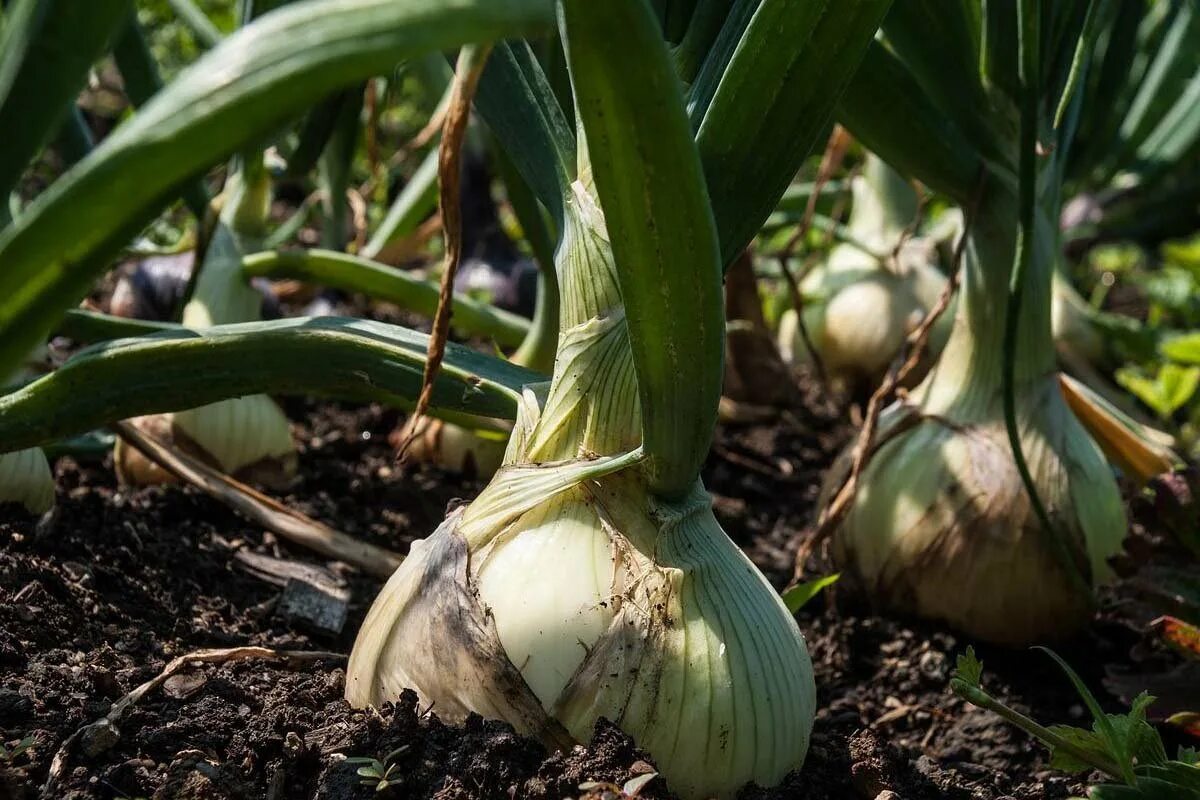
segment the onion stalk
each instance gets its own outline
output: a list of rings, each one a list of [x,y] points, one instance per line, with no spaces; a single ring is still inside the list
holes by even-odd
[[[227,180],[222,208],[191,298],[183,310],[182,325],[200,331],[211,326],[260,320],[262,296],[243,276],[242,263],[245,254],[261,249],[271,197],[271,183],[260,154],[246,154]],[[228,474],[241,476],[272,486],[284,486],[296,472],[297,458],[288,420],[277,403],[267,395],[248,395],[166,415],[164,425],[152,420],[138,420],[137,424],[158,433],[165,429],[176,444]],[[119,475],[125,481],[136,484],[162,482],[168,477],[119,439],[114,455]]]
[[[347,699],[357,706],[393,701],[404,687],[414,688],[445,717],[460,718],[471,711],[501,718],[557,747],[588,739],[598,717],[613,719],[651,754],[676,791],[685,797],[730,796],[749,780],[771,785],[800,764],[807,746],[815,704],[811,667],[802,637],[779,597],[721,529],[698,482],[679,503],[663,503],[650,492],[641,467],[641,414],[626,320],[601,210],[581,182],[565,206],[567,219],[557,261],[562,292],[560,347],[551,382],[526,389],[502,467],[476,501],[452,513],[433,535],[416,545],[374,603],[356,641],[347,673]]]
[[[878,157],[868,153],[862,174],[852,180],[853,204],[846,231],[852,239],[835,246],[824,263],[811,271],[800,284],[805,303],[800,316],[791,308],[780,318],[779,345],[786,361],[804,363],[813,359],[798,329],[801,317],[825,369],[838,390],[876,384],[896,357],[909,334],[939,298],[947,280],[936,267],[937,250],[932,242],[908,235],[917,213],[917,196],[912,186]],[[934,353],[943,345],[949,332],[948,325],[939,324],[931,334],[930,348]]]

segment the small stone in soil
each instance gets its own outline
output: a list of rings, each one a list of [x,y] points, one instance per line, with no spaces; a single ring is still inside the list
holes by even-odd
[[[192,695],[205,685],[207,679],[205,675],[199,672],[187,672],[173,675],[166,680],[163,685],[163,693],[169,697],[176,699],[184,699]]]
[[[349,605],[349,590],[319,585],[292,578],[285,585],[276,610],[278,615],[286,619],[305,623],[318,630],[338,635],[344,626],[347,617]]]

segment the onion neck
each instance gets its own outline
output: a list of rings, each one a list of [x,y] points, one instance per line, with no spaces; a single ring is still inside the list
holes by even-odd
[[[580,181],[572,185],[573,194],[565,200],[566,208],[563,234],[556,256],[556,266],[561,294],[560,309],[560,327],[565,331],[597,318],[605,318],[624,312],[619,288],[617,274],[602,210],[593,195]]]
[[[246,157],[241,166],[231,174],[226,184],[225,201],[206,253],[192,298],[184,309],[183,322],[186,326],[203,328],[214,325],[253,321],[261,319],[262,297],[242,273],[242,258],[261,249],[271,200],[271,182],[259,155]]]
[[[634,450],[641,443],[641,420],[636,377],[615,265],[600,205],[583,182],[577,181],[565,201],[563,229],[555,257],[559,289],[559,340],[550,387],[538,418],[527,433],[517,432],[528,438],[517,459],[521,462],[554,462],[584,457],[616,455]]]
[[[931,373],[914,393],[924,414],[948,416],[960,420],[998,420],[1002,407],[1004,324],[1008,303],[1009,280],[1014,261],[1018,229],[1017,199],[1011,189],[995,181],[983,191],[968,232],[963,262],[961,296],[949,341]],[[1016,395],[1026,395],[1055,374],[1055,355],[1051,327],[1051,287],[1058,236],[1053,220],[1057,220],[1057,192],[1046,193],[1037,216],[1033,257],[1028,269],[1021,303],[1015,374]]]

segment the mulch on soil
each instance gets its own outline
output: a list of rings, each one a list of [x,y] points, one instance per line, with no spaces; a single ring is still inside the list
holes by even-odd
[[[324,633],[276,614],[280,587],[249,574],[233,556],[240,550],[318,564],[319,560],[256,529],[205,496],[181,488],[119,489],[106,465],[58,462],[59,506],[55,517],[40,524],[13,508],[0,510],[0,738],[9,741],[33,734],[33,748],[0,768],[0,798],[38,798],[55,753],[70,734],[107,713],[113,701],[160,672],[166,661],[195,649],[253,644],[279,648],[345,652],[380,584],[347,568],[322,563],[346,580],[352,601],[341,633]],[[56,798],[222,798],[286,800],[369,798],[559,798],[579,796],[582,781],[623,781],[652,769],[649,759],[615,728],[601,724],[589,746],[554,755],[497,722],[473,719],[458,727],[444,725],[412,696],[377,711],[353,711],[341,699],[344,665],[331,661],[294,669],[258,660],[186,670],[130,708],[114,735],[73,747]],[[1066,798],[1083,790],[1080,780],[1049,771],[1043,750],[987,713],[966,707],[947,691],[948,676],[966,641],[936,626],[876,616],[840,592],[816,601],[799,616],[815,663],[819,712],[806,766],[775,790],[746,789],[744,798],[873,798],[886,789],[904,798]],[[450,504],[477,493],[480,483],[395,464],[385,438],[398,419],[394,411],[295,401],[287,404],[302,445],[300,478],[283,502],[365,540],[403,551],[411,540],[432,531]],[[722,524],[778,587],[787,580],[800,535],[810,523],[821,473],[851,431],[811,402],[778,425],[722,428],[704,474]],[[1120,701],[1101,690],[1105,672],[1137,670],[1171,661],[1116,596],[1086,633],[1061,648],[1105,703],[1117,709]],[[988,690],[1042,721],[1082,723],[1086,713],[1076,695],[1040,655],[981,648]],[[379,794],[361,781],[348,757],[382,757],[394,752],[394,788]],[[672,796],[660,778],[642,792],[647,799]],[[1135,526],[1151,553],[1162,544]]]

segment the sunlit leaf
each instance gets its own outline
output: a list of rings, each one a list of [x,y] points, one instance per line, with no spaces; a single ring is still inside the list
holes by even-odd
[[[1065,725],[1050,726],[1049,730],[1077,748],[1093,755],[1095,760],[1086,760],[1063,748],[1052,747],[1050,766],[1054,769],[1074,774],[1093,771],[1097,760],[1102,761],[1111,757],[1103,737],[1092,731]]]
[[[1200,365],[1200,332],[1194,332],[1165,340],[1160,346],[1160,350],[1163,356],[1174,361],[1190,364]]]
[[[1117,370],[1115,377],[1118,383],[1153,410],[1162,418],[1168,418],[1184,405],[1192,399],[1200,385],[1200,367],[1164,364],[1155,377],[1146,376],[1138,367],[1127,366]]]
[[[968,646],[965,653],[959,655],[956,660],[956,666],[955,677],[971,686],[979,687],[983,666],[982,661],[977,658],[973,646]]]
[[[1163,244],[1160,249],[1163,261],[1193,270],[1200,270],[1200,233],[1187,239],[1171,241]]]
[[[840,577],[840,573],[833,574],[795,585],[784,591],[782,595],[783,600],[789,611],[794,614],[808,603],[822,590],[836,583]]]

